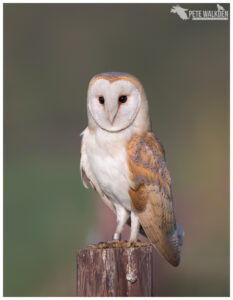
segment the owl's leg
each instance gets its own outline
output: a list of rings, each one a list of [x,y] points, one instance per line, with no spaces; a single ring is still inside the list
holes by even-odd
[[[137,242],[137,238],[140,224],[139,221],[138,217],[132,210],[131,213],[131,230],[129,242]]]
[[[113,240],[120,240],[121,238],[121,234],[123,230],[124,226],[126,223],[129,217],[129,213],[128,212],[123,206],[119,205],[115,205],[116,209],[117,219],[117,225],[116,230],[113,236]]]

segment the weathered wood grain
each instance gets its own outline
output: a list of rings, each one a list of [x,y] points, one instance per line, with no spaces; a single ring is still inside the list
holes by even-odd
[[[116,248],[98,249],[88,248],[77,251],[77,296],[152,296],[152,246],[147,246],[145,247]]]

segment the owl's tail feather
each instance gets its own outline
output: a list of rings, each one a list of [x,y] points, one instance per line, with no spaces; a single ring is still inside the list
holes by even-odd
[[[176,221],[176,229],[177,233],[178,245],[181,247],[183,245],[183,241],[184,231],[181,225]]]
[[[144,218],[141,213],[140,220],[141,224],[140,229],[140,233],[146,237],[151,241],[153,245],[158,251],[170,264],[174,266],[178,266],[180,262],[180,258],[181,248],[183,244],[183,241],[184,231],[181,225],[176,221],[176,225],[173,231],[169,234],[168,235],[161,230],[157,228],[156,227],[152,228],[153,227],[151,223],[147,223],[148,219],[148,217]],[[144,229],[143,227],[144,224]]]
[[[167,237],[162,234],[161,235],[163,242],[164,243],[155,243],[155,246],[158,250],[161,255],[165,257],[168,262],[174,266],[178,266],[180,264],[180,260],[181,248],[183,244],[183,237],[184,233],[183,229],[180,224],[176,221],[176,225],[174,230],[173,233],[167,235]]]
[[[148,239],[151,241],[152,245],[156,248],[160,255],[164,257],[170,264],[174,266],[178,266],[180,262],[180,258],[181,248],[183,241],[183,230],[181,226],[177,223],[172,230],[168,232],[163,228],[159,226],[158,227],[156,223],[152,223],[148,218],[148,216],[141,212],[140,217],[140,222]]]
[[[181,225],[176,221],[176,225],[174,230],[172,234],[167,236],[167,240],[165,239],[162,247],[156,243],[155,242],[155,247],[159,250],[160,254],[166,258],[168,262],[172,264],[174,266],[178,266],[180,262],[180,258],[181,248],[183,244],[183,241],[184,231]]]

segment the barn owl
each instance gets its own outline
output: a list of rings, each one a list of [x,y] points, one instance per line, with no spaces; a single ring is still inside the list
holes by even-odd
[[[90,187],[94,188],[109,208],[116,214],[117,224],[113,239],[120,240],[121,234],[125,224],[130,220],[131,229],[129,242],[136,243],[139,230],[144,233],[157,250],[170,264],[177,266],[180,261],[180,252],[183,241],[183,229],[176,220],[174,212],[170,177],[165,160],[165,151],[160,141],[152,132],[147,98],[142,85],[136,77],[126,73],[109,72],[94,76],[89,83],[87,99],[88,127],[83,131],[82,136],[80,168],[83,183],[86,188]]]

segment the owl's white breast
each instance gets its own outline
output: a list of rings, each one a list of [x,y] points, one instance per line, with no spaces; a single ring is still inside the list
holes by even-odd
[[[90,133],[89,130],[85,131],[85,139],[87,152],[87,156],[90,168],[96,179],[101,189],[108,198],[114,203],[119,203],[123,206],[128,210],[131,210],[130,199],[128,192],[129,188],[129,183],[127,161],[127,155],[126,150],[128,139],[127,132],[123,134],[109,133],[101,129],[97,129],[95,133]]]

